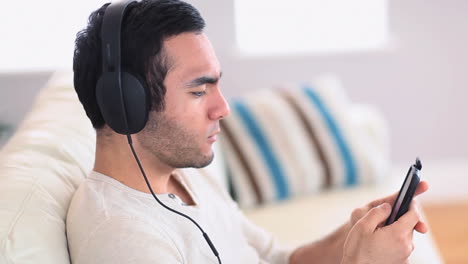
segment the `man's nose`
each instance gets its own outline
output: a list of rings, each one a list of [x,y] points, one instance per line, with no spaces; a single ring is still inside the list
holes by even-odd
[[[230,114],[230,109],[229,105],[219,89],[217,89],[216,95],[214,99],[214,105],[209,115],[210,119],[214,120],[218,120],[222,119],[226,117]]]

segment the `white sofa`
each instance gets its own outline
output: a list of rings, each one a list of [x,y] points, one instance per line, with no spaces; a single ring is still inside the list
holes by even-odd
[[[39,263],[56,264],[69,263],[65,227],[65,218],[70,200],[75,190],[93,166],[94,154],[95,134],[72,87],[72,75],[68,73],[60,73],[55,75],[38,97],[30,113],[11,139],[0,153],[0,263]],[[402,179],[404,171],[396,171],[397,177],[388,177],[376,185],[369,185],[348,189],[335,189],[316,195],[302,196],[283,203],[267,205],[261,208],[246,210],[246,214],[250,219],[273,233],[283,242],[296,244],[316,239],[331,231],[348,218],[353,208],[360,206],[369,201],[397,190]],[[416,249],[411,258],[413,263],[430,264],[442,263],[430,235],[416,235]],[[222,175],[223,160],[218,160],[209,168],[214,174]]]

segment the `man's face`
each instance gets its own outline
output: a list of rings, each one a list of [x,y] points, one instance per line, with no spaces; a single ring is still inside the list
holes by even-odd
[[[219,89],[219,79],[221,75],[220,66],[212,46],[205,34],[185,33],[167,39],[164,43],[164,51],[169,59],[171,65],[164,81],[166,89],[165,102],[165,108],[163,112],[150,112],[148,122],[145,128],[137,135],[143,147],[164,163],[174,168],[193,167],[200,168],[209,165],[214,157],[211,146],[216,139],[216,134],[220,132],[219,120],[229,114],[229,107]]]

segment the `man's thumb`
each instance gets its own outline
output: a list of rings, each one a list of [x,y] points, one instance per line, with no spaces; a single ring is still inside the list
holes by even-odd
[[[391,212],[391,208],[390,204],[386,203],[385,203],[373,208],[364,216],[362,220],[365,222],[365,226],[370,229],[372,230],[368,230],[373,232],[373,231],[389,217]]]

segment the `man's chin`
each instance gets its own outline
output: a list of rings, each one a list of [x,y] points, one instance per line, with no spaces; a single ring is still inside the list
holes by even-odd
[[[203,156],[203,160],[201,160],[195,163],[192,167],[195,168],[203,168],[209,165],[213,162],[214,158],[214,154],[212,150],[209,155]]]
[[[203,168],[207,166],[213,162],[214,158],[214,153],[210,147],[206,152],[200,151],[197,153],[193,152],[189,155],[183,155],[182,153],[178,153],[179,155],[166,156],[166,158],[161,160],[173,168]]]

